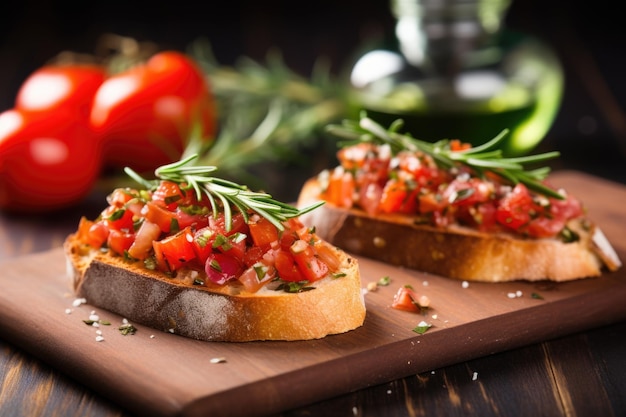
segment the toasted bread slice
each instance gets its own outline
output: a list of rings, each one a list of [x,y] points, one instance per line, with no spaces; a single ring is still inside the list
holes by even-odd
[[[68,274],[72,280],[76,295],[85,298],[89,304],[118,314],[136,323],[199,340],[237,342],[261,340],[282,340],[286,341],[315,339],[356,329],[362,325],[365,317],[365,308],[357,260],[335,247],[342,262],[339,278],[336,273],[310,285],[315,289],[296,293],[277,291],[269,285],[254,293],[247,292],[235,284],[203,286],[193,285],[195,272],[181,270],[174,279],[161,272],[148,270],[139,263],[129,263],[122,257],[91,248],[83,243],[73,234],[66,239],[64,246],[66,254]]]
[[[543,239],[532,239],[505,233],[491,234],[460,226],[443,228],[415,224],[412,217],[398,214],[372,216],[357,208],[346,209],[327,204],[303,216],[301,221],[310,226],[315,225],[317,235],[331,243],[353,254],[447,277],[471,281],[496,282],[519,280],[537,281],[541,280],[564,281],[599,276],[605,266],[611,271],[621,267],[621,261],[600,230],[588,221],[580,219],[571,221],[568,226],[578,234],[580,239],[574,242],[566,243],[555,238]],[[299,207],[320,199],[321,185],[315,177],[303,184],[298,202]]]

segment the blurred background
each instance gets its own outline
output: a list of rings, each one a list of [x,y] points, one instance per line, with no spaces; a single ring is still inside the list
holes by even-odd
[[[333,72],[340,73],[350,66],[362,47],[372,40],[393,35],[394,21],[389,11],[389,0],[318,0],[314,2],[230,0],[222,2],[108,1],[60,2],[37,0],[23,0],[4,7],[0,17],[0,110],[10,109],[20,83],[33,71],[63,50],[92,53],[99,37],[106,32],[157,43],[160,47],[183,50],[194,40],[204,36],[211,42],[217,61],[230,66],[241,54],[263,62],[270,48],[278,48],[282,53],[286,64],[298,73],[308,75],[316,59],[322,55],[331,61]],[[539,37],[552,47],[560,58],[565,71],[565,88],[561,109],[539,150],[559,150],[563,156],[556,162],[558,168],[572,168],[626,184],[626,26],[614,3],[604,0],[589,2],[578,0],[514,0],[506,17],[507,27]]]

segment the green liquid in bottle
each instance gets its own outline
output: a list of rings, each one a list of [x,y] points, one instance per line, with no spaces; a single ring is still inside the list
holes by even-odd
[[[526,154],[536,147],[546,135],[560,107],[563,85],[562,69],[558,60],[549,48],[532,38],[499,29],[486,35],[484,26],[472,12],[482,2],[443,1],[443,5],[451,8],[445,16],[447,20],[441,22],[442,14],[433,15],[432,8],[425,9],[428,0],[395,0],[396,11],[399,15],[398,24],[407,19],[419,29],[400,36],[400,52],[389,50],[374,50],[364,55],[352,69],[351,82],[354,87],[354,109],[367,111],[368,116],[385,126],[397,119],[404,119],[403,131],[423,140],[457,139],[477,145],[488,141],[508,128],[508,134],[502,145],[502,151],[507,157]],[[466,27],[472,23],[475,30],[463,32],[452,28]],[[434,26],[449,29],[434,36]]]

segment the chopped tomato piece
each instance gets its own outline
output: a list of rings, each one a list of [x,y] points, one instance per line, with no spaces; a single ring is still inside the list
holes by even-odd
[[[174,235],[167,237],[160,241],[154,241],[153,246],[158,268],[163,271],[168,272],[172,272],[177,270],[196,257],[192,242],[194,241],[190,228],[187,228]]]
[[[213,247],[221,252],[226,253],[242,261],[246,250],[246,242],[247,236],[242,233],[239,232],[226,236],[218,233],[213,243]]]
[[[177,219],[174,213],[159,205],[149,201],[143,208],[141,213],[147,220],[159,226],[162,232],[167,233],[174,232],[180,227],[178,224]]]
[[[209,223],[209,214],[199,209],[198,206],[185,206],[183,207],[179,207],[175,210],[174,215],[178,224],[178,227],[181,229],[191,226],[195,229],[198,229],[207,226]]]
[[[130,256],[136,259],[142,260],[148,257],[153,246],[153,241],[157,241],[161,234],[161,230],[157,224],[144,220],[136,233],[134,241],[128,250]]]
[[[248,225],[250,230],[250,234],[255,246],[256,246],[268,249],[272,243],[278,241],[278,229],[268,220],[264,218],[260,218],[258,219],[251,219]]]
[[[496,213],[496,218],[499,223],[514,230],[517,230],[530,221],[533,210],[533,203],[532,198],[526,187],[521,183],[516,185],[512,191],[502,199]]]
[[[107,243],[108,247],[116,253],[120,255],[124,255],[126,251],[130,248],[134,241],[135,235],[131,233],[114,229],[109,231],[110,232],[107,238]]]
[[[323,199],[339,207],[348,208],[352,207],[353,203],[353,195],[356,188],[354,178],[349,172],[345,172],[341,167],[338,167],[330,174],[328,186],[323,195]]]
[[[95,248],[101,248],[106,242],[110,231],[103,221],[94,222],[82,217],[80,220],[77,232],[78,239],[87,244]]]
[[[294,243],[290,249],[293,257],[301,272],[307,281],[316,281],[326,276],[329,273],[328,266],[315,256],[315,252],[312,246],[307,242],[303,240],[299,240]]]
[[[409,287],[400,287],[395,295],[392,303],[392,307],[396,309],[412,312],[419,312],[420,308],[417,302],[418,297],[416,293]]]
[[[274,258],[275,266],[279,276],[282,280],[294,282],[304,281],[305,279],[300,270],[298,266],[290,252],[282,249],[278,249],[274,254]]]
[[[341,259],[337,255],[336,251],[327,241],[319,240],[315,242],[315,247],[317,255],[328,267],[330,271],[336,272],[340,269],[341,265]]]
[[[134,225],[133,220],[134,215],[133,212],[124,208],[119,208],[114,206],[110,206],[104,210],[101,215],[107,227],[112,230],[121,230],[129,232],[133,230]]]
[[[406,182],[398,179],[391,179],[384,188],[378,208],[380,212],[387,213],[415,213],[417,206],[417,200],[416,196],[417,190]]]
[[[152,193],[152,201],[166,208],[171,211],[175,210],[181,203],[187,203],[187,194],[181,189],[179,184],[171,181],[161,181],[157,189]]]
[[[229,230],[227,230],[227,227],[224,214],[220,212],[215,218],[211,213],[209,216],[209,226],[214,230],[222,234],[227,236],[234,233],[241,233],[248,234],[248,226],[245,219],[241,213],[233,213],[231,222],[231,226]]]
[[[213,251],[213,243],[216,239],[217,233],[209,227],[205,227],[200,229],[195,232],[193,237],[192,246],[196,255],[196,258],[201,265],[205,264],[206,260]]]

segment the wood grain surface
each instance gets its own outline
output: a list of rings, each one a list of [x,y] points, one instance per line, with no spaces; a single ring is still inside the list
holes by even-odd
[[[421,387],[442,382],[444,386],[459,385],[432,370],[506,351],[513,348],[626,319],[626,279],[623,270],[599,278],[555,285],[520,283],[496,284],[472,284],[466,290],[456,281],[391,267],[365,259],[361,260],[364,283],[389,274],[393,284],[367,296],[368,315],[365,326],[357,331],[312,342],[281,343],[221,344],[200,342],[143,328],[135,336],[121,336],[114,327],[103,329],[104,342],[95,342],[95,330],[82,322],[91,310],[89,306],[76,307],[69,315],[64,310],[71,307],[72,295],[65,277],[63,255],[58,249],[3,262],[1,279],[6,290],[0,295],[0,329],[2,338],[11,342],[134,413],[156,415],[266,415],[291,410],[344,394],[343,401],[354,398],[348,393],[373,386],[389,387],[383,395],[412,388],[396,384],[416,383]],[[626,251],[626,241],[619,231],[625,216],[614,202],[626,200],[626,191],[615,184],[577,173],[565,172],[554,177],[557,182],[586,201],[592,217],[598,221],[622,257]],[[390,309],[389,305],[397,287],[409,283],[431,297],[433,307],[426,317]],[[567,386],[576,370],[564,365],[554,377],[554,387],[539,396],[547,404],[571,404],[586,396],[583,388],[564,396],[560,387]],[[422,318],[434,325],[424,336],[411,331]],[[552,359],[547,347],[537,345],[529,351]],[[479,372],[468,368],[464,373],[470,382],[478,380]],[[119,324],[121,318],[98,310],[103,318]],[[212,364],[209,358],[226,357],[226,363]],[[523,297],[509,298],[507,294],[521,290]],[[532,298],[530,293],[541,293],[543,300]],[[550,363],[546,370],[560,367],[557,363]],[[548,349],[561,349],[557,343]]]

